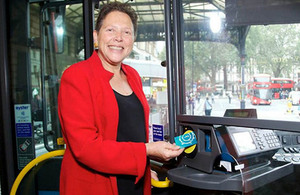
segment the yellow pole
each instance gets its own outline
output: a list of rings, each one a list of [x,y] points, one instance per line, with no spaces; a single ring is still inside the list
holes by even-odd
[[[159,181],[152,179],[151,180],[151,184],[153,187],[160,188],[167,188],[172,186],[172,182],[166,177],[165,181]]]
[[[47,159],[57,156],[63,156],[65,152],[65,150],[55,150],[57,151],[52,151],[48,153],[42,155],[34,159],[24,167],[15,180],[11,190],[10,195],[15,195],[17,191],[19,185],[22,180],[27,173],[37,164]]]

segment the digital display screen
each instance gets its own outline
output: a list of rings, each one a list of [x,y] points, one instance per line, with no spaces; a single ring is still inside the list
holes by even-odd
[[[237,132],[239,133],[234,133],[232,134],[235,141],[240,152],[246,152],[257,149],[256,148],[256,146],[252,138],[250,133],[248,132]]]
[[[224,117],[231,117],[248,118],[257,118],[257,114],[256,109],[227,109],[224,114]]]

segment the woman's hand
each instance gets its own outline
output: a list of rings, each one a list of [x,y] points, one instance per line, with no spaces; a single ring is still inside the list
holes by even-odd
[[[178,156],[183,152],[184,148],[182,149],[180,149],[180,147],[174,144],[171,144],[167,142],[162,141],[158,141],[156,142],[146,143],[146,148],[147,156],[153,159],[156,159],[164,161],[169,161],[169,160]]]
[[[155,171],[151,170],[151,178],[157,181],[159,181],[159,179],[157,173]]]

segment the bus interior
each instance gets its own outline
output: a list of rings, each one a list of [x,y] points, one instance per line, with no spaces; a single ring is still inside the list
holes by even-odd
[[[173,184],[166,187],[152,187],[152,194],[282,194],[299,194],[300,162],[300,109],[299,102],[294,102],[292,96],[300,91],[300,1],[271,0],[128,0],[119,0],[132,6],[138,15],[138,31],[133,51],[124,61],[139,72],[150,108],[149,131],[149,141],[167,141],[173,143],[175,137],[192,131],[196,134],[197,144],[185,150],[181,156],[167,163],[151,160],[151,167],[157,171],[162,182],[167,178]],[[95,21],[103,4],[110,2],[109,0],[1,0],[0,59],[1,114],[0,155],[1,195],[9,194],[18,175],[33,160],[48,153],[65,148],[57,112],[57,96],[63,71],[73,64],[88,58],[97,47],[93,42],[92,34],[95,26]],[[59,194],[59,173],[62,156],[57,156],[35,166],[25,175],[17,189],[17,194]],[[267,103],[253,103],[252,99],[255,94],[263,94],[266,89],[268,94]],[[262,87],[260,82],[253,82],[254,76],[260,74],[269,75],[270,81]],[[271,78],[285,78],[292,84],[287,87],[272,84]],[[205,100],[212,104],[210,112],[205,112]],[[259,96],[255,101],[261,101]]]

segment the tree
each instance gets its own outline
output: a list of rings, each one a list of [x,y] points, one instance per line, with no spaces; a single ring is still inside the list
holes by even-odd
[[[227,80],[227,72],[229,67],[236,65],[239,59],[237,49],[232,45],[227,43],[209,42],[191,42],[187,41],[184,48],[185,52],[185,56],[184,57],[185,61],[185,65],[186,77],[187,83],[192,83],[198,80],[206,81],[212,85],[210,86],[215,86],[216,82],[216,74],[222,70],[224,74],[224,80]],[[226,89],[227,87],[227,83],[224,83]]]
[[[298,50],[299,52],[299,28],[293,24],[286,25],[254,26],[250,29],[246,42],[246,50],[248,58],[257,63],[251,64],[256,66],[255,69],[262,73],[268,73],[275,77],[290,77],[291,69],[293,69],[293,62],[299,55]]]

